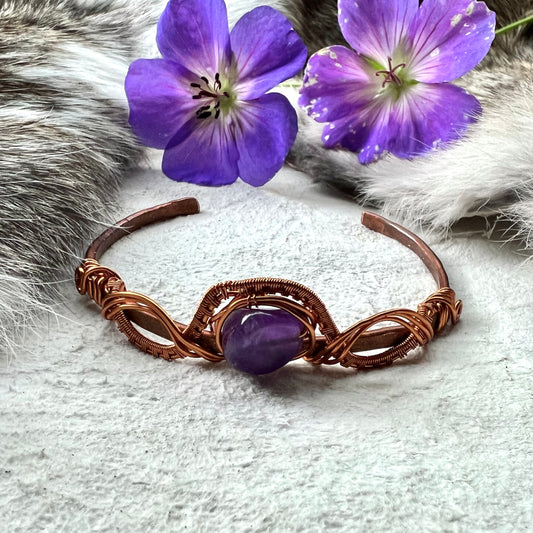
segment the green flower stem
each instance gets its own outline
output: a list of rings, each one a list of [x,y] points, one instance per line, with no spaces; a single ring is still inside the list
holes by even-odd
[[[521,26],[533,21],[533,15],[529,15],[529,16],[514,22],[497,30],[495,33],[497,35],[505,33],[513,29]]]

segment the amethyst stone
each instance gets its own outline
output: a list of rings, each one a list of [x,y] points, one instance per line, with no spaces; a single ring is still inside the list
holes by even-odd
[[[258,309],[240,308],[231,312],[223,323],[221,331],[221,344],[225,358],[235,369],[252,374],[264,374],[272,372],[285,365],[299,353],[303,345],[302,335],[305,328],[301,321],[288,312],[281,309]]]

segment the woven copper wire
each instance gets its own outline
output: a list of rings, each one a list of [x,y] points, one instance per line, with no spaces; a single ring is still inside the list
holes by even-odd
[[[212,362],[218,362],[224,359],[220,342],[220,331],[225,318],[235,309],[253,304],[271,306],[286,310],[302,321],[307,329],[308,335],[305,349],[296,358],[302,357],[310,363],[327,365],[338,364],[345,367],[366,368],[388,365],[397,359],[405,357],[413,348],[426,345],[450,320],[454,325],[460,317],[461,301],[455,302],[455,292],[449,288],[440,289],[419,305],[417,311],[406,309],[396,309],[379,313],[357,323],[340,333],[320,299],[311,291],[300,284],[286,280],[263,278],[222,283],[211,288],[202,301],[191,324],[187,327],[174,321],[158,303],[142,294],[124,290],[124,284],[115,272],[105,267],[100,267],[95,260],[89,259],[78,270],[78,287],[82,295],[86,293],[102,307],[102,314],[106,319],[117,321],[119,328],[135,346],[151,355],[169,360],[188,357],[200,357]],[[400,342],[379,354],[367,356],[357,354],[352,351],[363,334],[385,322],[394,322],[405,328],[406,336]],[[136,311],[154,319],[164,326],[172,343],[168,345],[155,342],[141,333],[127,316],[127,311]],[[205,334],[216,339],[210,348],[200,341]],[[318,349],[314,331],[315,327],[325,336]],[[227,299],[231,301],[215,314],[216,309]],[[287,298],[291,296],[301,302]],[[277,293],[283,296],[272,296]]]
[[[198,203],[190,198],[172,202],[131,215],[102,234],[88,250],[87,257],[76,270],[76,284],[80,294],[86,294],[100,306],[104,317],[117,322],[119,328],[135,346],[151,355],[169,360],[188,357],[201,358],[213,362],[224,360],[220,337],[224,321],[233,310],[244,307],[267,306],[286,310],[304,324],[303,349],[295,358],[301,358],[315,365],[328,365],[339,364],[345,367],[360,368],[381,367],[406,356],[408,352],[427,343],[449,323],[455,324],[459,319],[462,308],[461,300],[456,301],[454,292],[448,285],[448,279],[440,261],[423,241],[400,226],[371,213],[364,213],[363,221],[369,228],[389,236],[405,244],[419,255],[440,285],[439,289],[419,304],[417,310],[395,309],[378,313],[353,325],[343,332],[339,331],[324,304],[316,294],[302,284],[287,280],[271,278],[258,278],[220,283],[209,289],[202,300],[189,326],[174,321],[164,309],[152,299],[140,293],[127,291],[124,282],[116,272],[99,264],[98,259],[103,251],[128,231],[159,220],[198,212]],[[163,344],[146,336],[138,326],[168,340],[169,344]],[[378,354],[364,355],[365,351],[386,348]],[[375,327],[392,321],[396,326]]]
[[[434,293],[418,306],[417,311],[406,309],[396,309],[379,313],[357,323],[339,335],[320,352],[312,357],[306,357],[307,361],[317,364],[339,364],[346,367],[365,368],[389,365],[397,359],[403,358],[414,348],[428,344],[434,337],[451,319],[453,325],[458,321],[463,303],[455,301],[455,292],[449,288],[444,288]],[[362,334],[380,324],[386,322],[394,322],[404,327],[410,333],[405,340],[377,355],[364,356],[351,352]]]
[[[102,309],[102,315],[108,320],[116,320],[120,330],[126,335],[132,344],[151,355],[169,360],[188,357],[202,357],[210,361],[217,362],[224,358],[207,350],[198,343],[188,340],[183,334],[184,326],[174,322],[165,310],[153,300],[142,294],[125,290],[125,285],[115,272],[108,268],[100,266],[95,259],[86,259],[78,269],[76,273],[77,286],[80,293],[89,295]],[[135,327],[131,320],[126,315],[126,311],[136,311],[142,314],[155,319],[164,327],[172,344],[162,344],[150,339]]]

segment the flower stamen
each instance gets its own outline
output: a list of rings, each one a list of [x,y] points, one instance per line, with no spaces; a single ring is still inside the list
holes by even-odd
[[[407,67],[405,63],[401,63],[393,67],[392,62],[392,58],[388,56],[388,62],[389,70],[381,70],[376,72],[376,76],[385,75],[385,78],[382,85],[382,88],[385,88],[387,83],[394,83],[399,86],[403,86],[403,80],[396,74],[396,70]]]
[[[192,100],[199,100],[204,98],[208,98],[214,100],[208,105],[201,106],[196,112],[197,119],[205,119],[209,118],[214,114],[215,119],[219,119],[220,113],[221,99],[224,98],[231,99],[231,94],[227,91],[220,92],[222,88],[222,83],[220,79],[220,75],[217,71],[215,75],[212,89],[208,78],[204,76],[199,78],[204,82],[202,84],[195,82],[190,83],[190,86],[194,89],[200,89],[197,93],[192,95]]]

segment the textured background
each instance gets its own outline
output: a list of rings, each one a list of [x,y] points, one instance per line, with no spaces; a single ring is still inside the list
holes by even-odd
[[[66,285],[67,305],[57,307],[58,316],[25,340],[25,349],[0,371],[0,514],[3,531],[365,531],[527,531],[532,521],[532,375],[533,265],[510,246],[457,232],[450,241],[427,237],[447,269],[456,292],[464,300],[465,312],[458,326],[406,360],[382,370],[355,372],[339,368],[314,368],[303,362],[292,363],[272,375],[253,378],[226,367],[193,360],[168,364],[133,349],[112,324],[103,320],[90,300],[79,296],[70,280]],[[320,295],[341,329],[374,312],[397,306],[414,306],[432,292],[435,284],[416,256],[402,246],[359,225],[360,207],[319,188],[297,173],[285,170],[263,189],[255,190],[242,183],[216,190],[171,182],[154,169],[129,178],[121,196],[121,214],[181,196],[194,195],[200,200],[203,213],[143,230],[115,245],[102,262],[119,271],[129,288],[150,294],[177,318],[188,322],[205,290],[215,282],[258,275],[283,277],[302,282]]]

